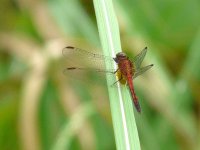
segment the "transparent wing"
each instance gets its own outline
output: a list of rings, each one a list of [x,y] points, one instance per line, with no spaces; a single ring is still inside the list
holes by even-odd
[[[108,80],[112,83],[116,82],[115,81],[113,77],[114,75],[115,77],[115,71],[107,70],[94,69],[88,68],[83,68],[71,67],[63,70],[63,74],[67,77],[68,81],[78,81],[80,83],[86,84],[86,85],[90,84],[97,85],[100,83],[98,82],[103,83],[105,80],[105,75],[112,75],[107,78],[107,80]]]
[[[115,72],[114,70],[103,70],[99,69],[85,68],[71,67],[67,68],[65,68],[63,72],[65,75],[71,74],[72,72],[76,74],[77,73],[81,73],[82,71],[86,72],[84,71],[91,72],[96,72],[100,73],[105,74],[105,73],[112,74],[112,75],[116,73]]]
[[[135,65],[137,71],[138,70],[139,70],[142,62],[145,56],[147,51],[147,47],[145,47],[134,59],[133,61]]]
[[[104,56],[105,55],[98,54],[91,52],[78,48],[70,46],[66,47],[62,50],[62,51],[65,61],[65,62],[67,68],[70,67],[88,68],[91,68],[103,70],[105,69],[105,61],[111,63],[115,62],[114,61],[112,57]]]
[[[83,49],[78,48],[76,47],[68,46],[64,48],[62,52],[64,56],[71,55],[69,54],[80,56],[87,56],[89,58],[104,59],[106,59],[107,58],[108,60],[108,57],[100,54],[96,54],[85,50]],[[113,60],[112,57],[111,60]]]
[[[62,52],[64,57],[63,58],[63,64],[66,65],[62,67],[66,69],[63,70],[64,75],[68,76],[69,78],[73,77],[71,78],[83,79],[84,81],[84,76],[88,76],[91,74],[98,74],[101,76],[107,74],[113,74],[115,70],[111,69],[106,69],[105,65],[105,61],[110,62],[108,63],[113,63],[114,61],[112,57],[105,56],[100,54],[98,54],[91,52],[78,48],[70,46],[66,47],[65,47]]]
[[[148,70],[154,65],[153,64],[140,68],[139,70],[135,70],[137,71],[134,73],[133,79],[134,79]]]

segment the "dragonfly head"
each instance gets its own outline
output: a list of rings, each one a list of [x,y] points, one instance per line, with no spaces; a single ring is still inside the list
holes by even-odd
[[[119,60],[123,60],[128,58],[126,54],[122,52],[120,52],[116,54],[116,58],[114,58],[115,62],[117,62],[118,64]]]

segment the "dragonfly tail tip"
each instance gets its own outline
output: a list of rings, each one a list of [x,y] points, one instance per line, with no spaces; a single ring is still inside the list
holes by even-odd
[[[141,114],[141,108],[140,107],[141,106],[137,107],[137,112]]]
[[[141,109],[140,105],[138,101],[134,101],[134,104],[138,113],[141,113]]]

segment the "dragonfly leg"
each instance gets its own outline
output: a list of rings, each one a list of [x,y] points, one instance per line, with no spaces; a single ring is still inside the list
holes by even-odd
[[[119,79],[112,84],[112,86],[115,85],[115,84],[123,79],[122,74]],[[116,72],[115,71],[115,73],[116,73]]]
[[[119,68],[115,71],[114,70],[114,74],[116,74],[118,72]]]

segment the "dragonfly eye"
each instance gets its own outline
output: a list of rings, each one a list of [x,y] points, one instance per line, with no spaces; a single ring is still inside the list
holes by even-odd
[[[116,54],[116,57],[119,58],[127,58],[127,55],[125,53],[121,52],[120,52]]]

